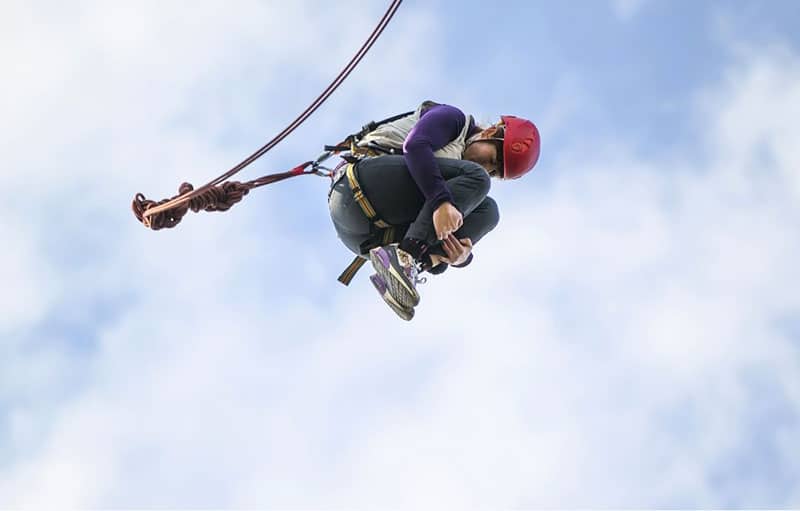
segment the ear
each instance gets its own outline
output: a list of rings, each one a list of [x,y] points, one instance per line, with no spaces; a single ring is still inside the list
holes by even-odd
[[[485,129],[481,132],[481,138],[492,138],[497,132],[497,127],[493,125]]]

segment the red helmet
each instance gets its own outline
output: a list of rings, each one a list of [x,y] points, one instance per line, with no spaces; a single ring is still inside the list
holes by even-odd
[[[513,116],[501,116],[505,129],[503,145],[503,174],[502,179],[517,179],[532,169],[537,162],[540,152],[540,136],[537,128],[531,121]]]

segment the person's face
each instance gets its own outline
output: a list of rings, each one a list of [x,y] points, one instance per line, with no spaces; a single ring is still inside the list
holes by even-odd
[[[493,176],[499,175],[501,171],[500,152],[500,143],[495,140],[477,140],[469,145],[465,150],[463,154],[463,159],[475,162],[479,164],[486,169],[489,174]]]

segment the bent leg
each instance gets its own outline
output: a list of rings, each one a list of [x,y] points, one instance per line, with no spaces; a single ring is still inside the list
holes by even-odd
[[[432,218],[433,210],[412,178],[402,155],[393,155],[366,159],[360,162],[357,167],[358,179],[365,194],[381,218],[393,225],[411,225],[406,236],[436,242]],[[436,160],[448,189],[453,197],[455,207],[466,217],[480,204],[487,195],[491,185],[488,173],[478,164],[465,160],[442,158]]]
[[[453,198],[453,204],[461,213],[465,222],[485,199],[491,186],[491,179],[487,172],[481,166],[476,163],[464,160],[437,159],[446,181],[446,185]],[[432,203],[426,202],[406,233],[405,237],[420,240],[429,246],[433,246],[439,243],[434,227]]]
[[[477,244],[481,239],[498,225],[499,221],[499,210],[495,200],[487,196],[468,216],[464,218],[464,224],[454,234],[457,239],[469,238],[473,245]],[[446,255],[440,242],[430,247],[429,253],[444,256]]]
[[[444,255],[433,224],[433,208],[431,203],[427,202],[409,172],[403,156],[383,156],[362,160],[357,167],[358,178],[364,192],[380,217],[392,225],[409,226],[404,235],[402,246],[417,259],[425,252]],[[496,202],[487,196],[491,185],[491,177],[479,164],[466,160],[437,158],[437,163],[453,198],[454,206],[463,214],[464,224],[455,234],[459,238],[469,237],[475,243],[498,224],[499,217]]]

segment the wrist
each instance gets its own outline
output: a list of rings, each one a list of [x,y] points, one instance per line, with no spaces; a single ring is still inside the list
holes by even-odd
[[[434,211],[438,211],[438,210],[448,206],[452,206],[452,203],[446,200],[444,200],[436,204],[435,202]]]
[[[458,268],[462,268],[470,264],[473,258],[473,254],[471,252],[469,255],[463,263],[451,265]]]

